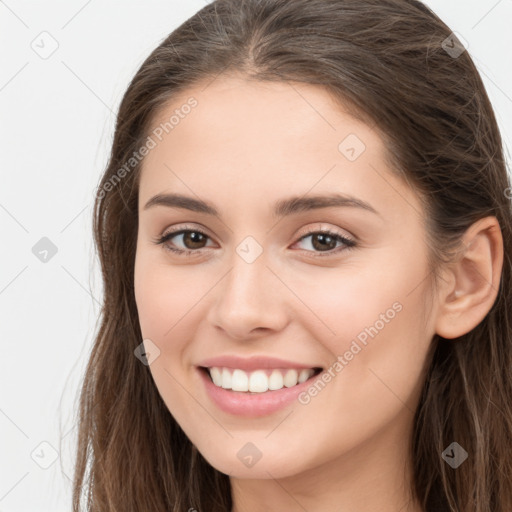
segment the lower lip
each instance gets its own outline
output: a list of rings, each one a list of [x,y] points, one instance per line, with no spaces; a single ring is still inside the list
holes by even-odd
[[[304,391],[311,385],[311,381],[317,378],[318,374],[313,375],[312,377],[304,382],[288,388],[285,387],[279,390],[268,391],[261,393],[255,393],[241,392],[229,390],[216,386],[212,381],[207,371],[198,368],[198,372],[205,385],[207,393],[212,401],[222,410],[227,413],[243,417],[252,417],[265,416],[284,408],[296,399],[300,393]]]

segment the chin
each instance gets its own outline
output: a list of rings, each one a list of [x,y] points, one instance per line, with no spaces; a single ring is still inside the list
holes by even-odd
[[[263,441],[253,443],[238,438],[231,441],[231,446],[217,444],[218,451],[205,450],[204,452],[197,448],[210,465],[220,472],[234,478],[249,479],[266,479],[290,477],[308,469],[303,458],[299,461],[301,466],[297,465],[298,459],[295,453],[278,453],[276,446],[265,446]]]

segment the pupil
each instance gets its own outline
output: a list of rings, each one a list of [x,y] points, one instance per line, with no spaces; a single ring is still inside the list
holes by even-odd
[[[318,249],[324,249],[327,247],[321,243],[326,244],[332,246],[327,248],[329,249],[334,248],[336,243],[335,239],[332,236],[328,235],[321,234],[317,234],[317,235],[313,237],[313,246]],[[316,243],[315,245],[315,240],[319,240],[320,241],[320,245],[318,248]]]
[[[187,232],[186,234],[185,232],[184,240],[187,246],[189,246],[189,241],[192,245],[193,246],[189,248],[199,248],[194,245],[195,244],[199,244],[199,247],[202,241],[203,237],[204,238],[202,234],[197,232]]]

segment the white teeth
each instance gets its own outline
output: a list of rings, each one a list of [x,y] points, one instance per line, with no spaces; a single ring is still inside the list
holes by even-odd
[[[309,379],[314,373],[314,369],[303,369],[299,370],[295,369],[282,370],[276,369],[270,372],[270,370],[256,370],[250,373],[244,371],[239,369],[232,369],[216,367],[208,368],[208,369],[213,382],[216,386],[235,391],[258,393],[292,387]]]
[[[270,376],[268,385],[268,389],[273,390],[277,390],[283,388],[284,385],[283,381],[283,377],[282,373],[278,370],[274,370]]]
[[[235,368],[232,375],[231,388],[234,391],[248,391],[249,378],[246,372]]]
[[[222,373],[220,369],[216,367],[212,367],[210,370],[210,374],[215,385],[219,386],[217,387],[222,387],[223,378],[222,377]]]
[[[259,370],[251,373],[249,379],[249,391],[254,392],[264,392],[268,390],[269,384],[269,380],[265,372]]]
[[[228,369],[224,368],[222,370],[222,382],[221,387],[225,389],[231,389],[232,385],[232,378],[231,373]]]
[[[284,386],[289,387],[291,387],[297,384],[298,380],[298,374],[297,370],[291,369],[289,370],[288,370],[284,377]]]
[[[300,371],[298,379],[298,383],[301,383],[307,380],[311,375],[307,369],[304,369]]]

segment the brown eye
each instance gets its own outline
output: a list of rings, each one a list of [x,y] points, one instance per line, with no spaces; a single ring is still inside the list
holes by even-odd
[[[340,234],[328,231],[316,231],[305,235],[300,238],[299,242],[303,242],[307,239],[310,239],[309,245],[311,249],[305,249],[309,252],[316,253],[326,253],[324,254],[315,254],[315,256],[327,256],[331,254],[337,253],[341,250],[349,249],[356,246],[356,242],[341,235]]]
[[[312,246],[316,249],[321,251],[326,250],[331,250],[335,248],[337,244],[337,238],[321,233],[316,234],[312,235]]]
[[[199,252],[199,250],[207,247],[206,244],[209,239],[208,235],[196,229],[184,229],[172,232],[171,232],[164,235],[156,241],[157,244],[161,244],[166,249],[176,253],[185,253],[189,254],[195,252]]]
[[[181,233],[183,237],[182,240],[187,249],[196,249],[203,248],[207,238],[203,233],[196,231],[185,231]]]

